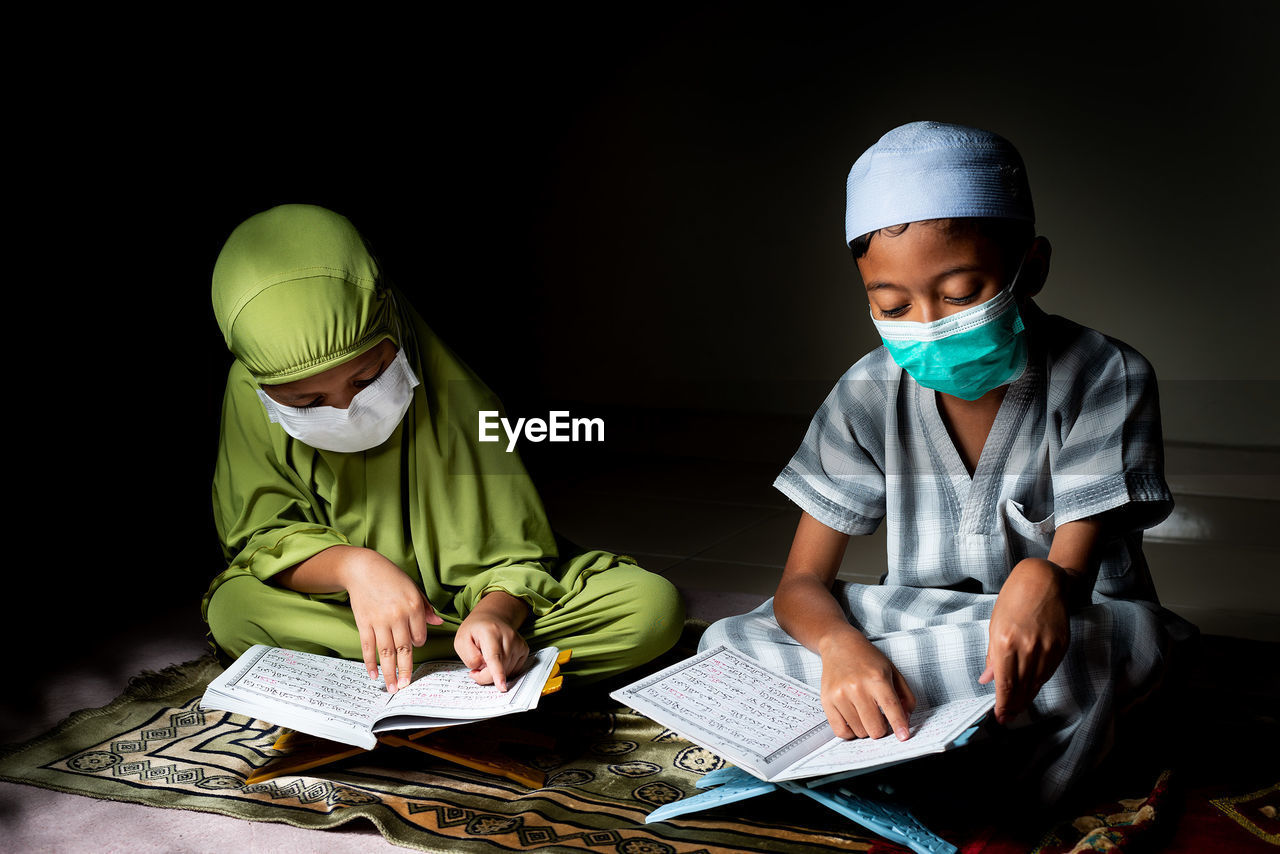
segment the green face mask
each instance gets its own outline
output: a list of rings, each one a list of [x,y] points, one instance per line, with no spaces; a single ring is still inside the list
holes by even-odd
[[[997,296],[979,305],[929,323],[872,319],[893,360],[924,387],[972,401],[1020,376],[1026,365],[1028,356],[1024,325],[1013,297],[1016,274],[1012,283]]]

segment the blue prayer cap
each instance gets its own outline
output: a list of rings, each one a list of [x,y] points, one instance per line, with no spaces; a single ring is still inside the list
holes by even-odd
[[[877,229],[920,220],[967,217],[1004,218],[1034,222],[1034,211],[1025,166],[1013,145],[996,134],[966,126],[927,121],[909,123],[888,132],[857,159],[847,178],[846,243]]]

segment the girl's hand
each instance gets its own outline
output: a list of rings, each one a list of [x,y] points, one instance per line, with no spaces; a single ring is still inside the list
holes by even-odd
[[[1063,589],[1063,570],[1046,559],[1028,558],[1016,564],[997,597],[989,626],[989,642],[985,668],[978,681],[984,685],[995,680],[996,692],[995,716],[1003,724],[1029,706],[1045,682],[1051,678],[1065,655],[1070,641],[1069,620]]]
[[[348,591],[351,606],[360,635],[363,658],[370,678],[376,680],[380,661],[387,692],[393,693],[409,684],[413,669],[413,649],[426,643],[428,625],[440,625],[443,621],[436,613],[422,591],[407,574],[391,561],[371,549],[353,548],[343,553],[340,571],[344,588]]]
[[[529,654],[529,647],[517,629],[529,615],[529,608],[523,601],[500,590],[494,590],[485,595],[462,623],[455,636],[454,647],[459,657],[470,669],[470,675],[479,685],[495,684],[504,693],[508,687],[508,677],[517,675],[523,668]]]
[[[836,735],[842,738],[879,738],[893,731],[900,741],[910,737],[908,717],[916,704],[915,696],[899,672],[883,653],[855,629],[848,627],[850,631],[843,631],[824,641],[820,649],[822,660],[821,700],[829,722]]]

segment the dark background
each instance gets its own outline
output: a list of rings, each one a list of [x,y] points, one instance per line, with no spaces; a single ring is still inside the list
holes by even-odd
[[[22,495],[13,514],[15,552],[10,648],[36,644],[52,658],[137,624],[159,605],[195,608],[221,561],[208,505],[226,354],[209,306],[209,276],[221,242],[242,219],[279,202],[322,203],[351,217],[431,324],[496,390],[514,415],[540,415],[566,401],[581,415],[607,414],[611,440],[626,448],[696,412],[732,413],[749,433],[752,417],[806,419],[844,369],[877,343],[843,239],[844,175],[858,154],[892,126],[924,118],[978,125],[1008,136],[1025,155],[1042,231],[1055,242],[1054,268],[1041,305],[1135,344],[1156,366],[1165,388],[1166,436],[1177,441],[1275,445],[1276,214],[1276,4],[1234,1],[1214,4],[776,4],[695,3],[604,11],[596,5],[434,12],[425,21],[220,18],[75,57],[70,78],[56,55],[15,81],[31,117],[15,125],[30,149],[11,166],[27,190],[11,230],[14,343],[52,356],[56,376],[34,381],[40,361],[12,358],[14,390],[35,381],[37,412],[18,421],[13,470]],[[680,435],[689,456],[718,453],[715,432]],[[557,465],[543,448],[540,471]]]

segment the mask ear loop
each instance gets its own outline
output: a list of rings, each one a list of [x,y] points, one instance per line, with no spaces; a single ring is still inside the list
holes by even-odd
[[[1021,256],[1014,275],[1005,289],[1012,295],[1024,268],[1026,260],[1029,256],[1032,247],[1028,246]]]

